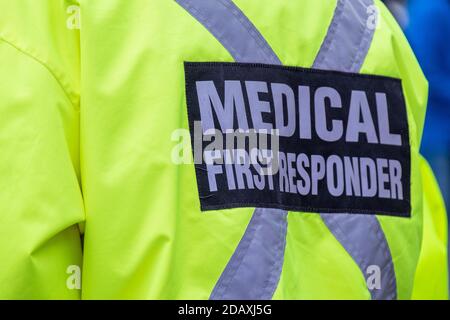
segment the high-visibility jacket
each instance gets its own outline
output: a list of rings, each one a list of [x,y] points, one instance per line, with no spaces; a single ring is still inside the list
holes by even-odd
[[[0,298],[125,299],[381,299],[446,298],[446,282],[444,207],[438,198],[439,191],[427,166],[422,162],[419,151],[427,100],[427,82],[402,32],[386,8],[377,0],[300,0],[296,1],[244,0],[136,0],[122,1],[100,0],[0,0],[0,288]],[[346,73],[370,75],[362,78],[365,83],[380,76],[401,79],[409,141],[409,214],[405,218],[380,212],[324,213],[319,210],[283,210],[252,205],[202,211],[195,164],[178,164],[173,158],[178,130],[189,129],[186,68],[185,62],[257,63],[246,67],[261,70],[264,65],[277,65],[266,69],[284,73],[282,65],[324,70],[320,74],[347,77]],[[79,238],[84,233],[83,249]]]
[[[445,205],[439,187],[430,167],[426,161],[422,159],[421,169],[423,186],[424,190],[423,197],[423,231],[421,252],[416,272],[412,298],[415,299],[448,299],[448,254],[447,250],[448,246],[447,218]]]

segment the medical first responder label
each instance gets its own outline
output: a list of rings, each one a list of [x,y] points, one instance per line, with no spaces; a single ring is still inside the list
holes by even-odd
[[[242,207],[276,208],[293,211],[330,213],[376,214],[409,217],[411,212],[410,197],[410,147],[406,106],[400,80],[386,77],[261,64],[229,63],[197,63],[185,62],[188,115],[201,209],[205,211]]]

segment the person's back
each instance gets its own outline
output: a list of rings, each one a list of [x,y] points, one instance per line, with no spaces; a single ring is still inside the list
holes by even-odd
[[[28,192],[1,193],[0,212],[9,212],[7,224],[1,224],[0,280],[8,285],[0,294],[8,298],[27,295],[28,290],[50,296],[52,291],[45,283],[50,274],[33,269],[42,261],[55,261],[52,271],[65,265],[81,263],[80,250],[73,226],[85,218],[82,297],[88,299],[106,298],[171,299],[303,299],[347,298],[362,299],[411,299],[422,239],[423,201],[419,148],[427,98],[427,83],[398,25],[379,1],[331,1],[211,0],[145,1],[78,0],[82,12],[81,31],[66,31],[49,39],[50,22],[33,31],[33,24],[15,28],[24,17],[35,18],[33,8],[1,0],[0,12],[11,12],[8,19],[0,19],[1,57],[14,58],[16,66],[36,63],[35,75],[16,73],[14,67],[1,65],[0,77],[13,79],[0,88],[1,131],[2,171],[1,188]],[[280,147],[310,154],[288,165],[317,161],[317,172],[309,178],[335,184],[332,173],[325,179],[323,159],[329,158],[329,172],[335,172],[339,186],[339,167],[347,157],[347,167],[356,170],[345,178],[348,195],[334,187],[334,196],[322,186],[300,197],[303,180],[294,185],[286,177],[285,189],[260,185],[241,172],[245,185],[224,167],[213,173],[203,164],[184,163],[177,158],[179,140],[196,127],[192,120],[200,114],[215,124],[271,122],[282,113],[269,112],[268,100],[276,96],[276,87],[289,97],[289,89],[279,84],[302,79],[314,90],[330,95],[320,104],[320,96],[316,91],[316,108],[309,122],[314,138],[309,137],[308,124],[302,123],[302,141],[290,136]],[[32,103],[33,88],[48,83],[59,99]],[[39,233],[17,233],[30,221],[29,207],[41,215]],[[296,95],[295,108],[302,109],[302,121],[287,115],[288,123],[304,121],[307,103]],[[72,1],[46,1],[47,12],[58,12]],[[333,136],[336,122],[349,124],[347,138]],[[7,282],[18,275],[14,271],[34,273],[34,281]],[[342,113],[321,112],[338,100],[342,97]],[[19,127],[6,124],[19,122],[30,131],[16,137]],[[61,50],[69,45],[78,50],[77,59]],[[260,87],[263,78],[272,85],[271,96]],[[388,197],[383,178],[395,180]],[[245,103],[250,100],[251,110],[232,113]],[[372,194],[375,183],[368,178],[379,176],[376,195]],[[366,173],[357,173],[359,163],[366,163]],[[44,184],[52,190],[46,192],[40,174],[48,174]],[[47,129],[36,141],[34,133]],[[25,101],[26,109],[12,108]],[[73,294],[62,289],[53,295]],[[282,66],[321,69],[314,71]],[[214,117],[208,118],[208,110],[214,110]],[[377,6],[381,12],[377,28]],[[309,90],[299,84],[294,89]],[[377,164],[380,174],[372,174]],[[283,120],[276,123],[285,130]],[[325,119],[331,113],[336,119]]]

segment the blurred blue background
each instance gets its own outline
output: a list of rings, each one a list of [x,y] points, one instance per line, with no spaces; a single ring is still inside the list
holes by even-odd
[[[450,0],[386,0],[385,3],[392,12],[404,30],[406,35],[429,82],[429,99],[421,152],[429,162],[433,169],[445,200],[448,214],[450,207]]]
[[[428,107],[421,151],[430,163],[437,178],[446,202],[447,209],[450,209],[450,0],[386,0],[385,3],[392,12],[404,30],[406,35],[429,82],[430,87]]]

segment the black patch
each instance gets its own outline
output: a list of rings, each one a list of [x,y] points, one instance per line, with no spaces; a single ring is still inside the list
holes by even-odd
[[[283,129],[279,134],[279,171],[273,175],[260,175],[259,165],[229,163],[228,167],[219,163],[208,166],[203,160],[195,165],[201,207],[203,211],[242,207],[278,208],[293,211],[328,213],[374,214],[409,217],[411,213],[410,194],[410,147],[406,107],[400,80],[386,77],[309,69],[258,64],[228,63],[187,63],[185,64],[187,104],[193,149],[200,147],[200,156],[211,141],[202,141],[202,137],[194,134],[195,122],[201,121],[205,129],[212,127],[220,131],[223,139],[227,139],[226,129],[257,129],[266,128]],[[248,142],[242,149],[251,154]],[[228,106],[234,112],[225,112]]]

